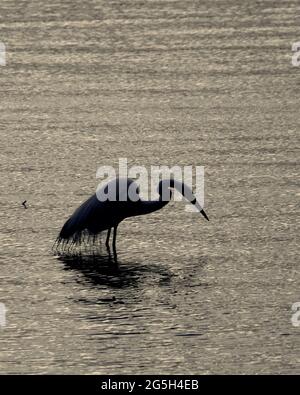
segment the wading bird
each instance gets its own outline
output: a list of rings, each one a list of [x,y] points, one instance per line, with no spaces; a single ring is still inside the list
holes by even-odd
[[[126,178],[116,178],[101,188],[78,208],[63,226],[57,239],[57,246],[62,245],[63,249],[67,246],[77,245],[86,241],[86,239],[91,240],[95,243],[98,235],[103,231],[107,231],[106,246],[109,250],[109,242],[112,228],[113,230],[113,250],[116,251],[116,245],[117,229],[120,222],[129,217],[148,214],[163,208],[172,199],[172,189],[177,189],[208,221],[208,217],[193,194],[191,189],[184,183],[171,179],[160,180],[158,187],[158,192],[159,196],[158,200],[142,200],[139,195],[139,188],[133,179]]]

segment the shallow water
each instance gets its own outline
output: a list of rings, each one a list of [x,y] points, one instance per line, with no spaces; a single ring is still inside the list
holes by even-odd
[[[0,129],[1,219],[0,301],[7,306],[6,326],[0,329],[0,373],[300,373],[300,328],[291,325],[291,304],[300,301],[299,288],[299,70],[291,64],[291,43],[300,40],[298,1],[184,1],[52,1],[50,5],[39,0],[25,1],[7,0],[0,4],[0,40],[7,46],[7,67],[0,67],[1,105]],[[101,165],[117,165],[119,157],[127,157],[130,165],[205,165],[205,207],[211,222],[185,211],[182,204],[172,202],[161,211],[144,217],[127,220],[119,226],[118,267],[100,248],[100,255],[68,258],[53,256],[51,247],[63,222],[97,187],[96,170]],[[26,211],[20,203],[26,199],[29,204]]]

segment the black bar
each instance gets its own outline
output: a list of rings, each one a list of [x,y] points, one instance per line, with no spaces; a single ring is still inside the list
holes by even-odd
[[[148,393],[152,391],[156,392],[161,391],[165,393],[171,391],[183,392],[188,390],[192,393],[210,394],[215,391],[229,391],[239,393],[246,391],[255,391],[261,390],[263,385],[267,382],[269,391],[272,384],[276,385],[277,390],[281,389],[286,390],[286,383],[283,376],[226,376],[172,375],[91,375],[93,376],[63,375],[18,376],[8,375],[0,377],[0,385],[4,388],[9,388],[10,393],[17,389],[22,389],[22,393],[29,391],[31,393],[36,391],[39,393],[46,390],[50,393],[59,393],[62,389],[67,389],[68,393],[99,394],[106,392],[111,392],[134,393],[141,392]]]

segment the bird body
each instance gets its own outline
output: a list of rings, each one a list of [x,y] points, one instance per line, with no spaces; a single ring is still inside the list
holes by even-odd
[[[64,225],[61,230],[57,240],[59,244],[81,244],[84,240],[86,236],[96,238],[97,235],[106,230],[108,231],[106,242],[107,248],[109,245],[109,240],[112,227],[114,230],[113,247],[116,248],[116,234],[118,225],[126,218],[139,215],[144,215],[158,210],[165,206],[171,199],[172,195],[170,188],[180,189],[186,198],[193,204],[198,205],[199,211],[208,219],[202,208],[196,200],[189,187],[184,184],[172,179],[160,181],[158,188],[159,199],[151,201],[141,200],[139,196],[139,188],[133,179],[126,178],[116,178],[104,186],[88,199],[78,208],[74,212]]]

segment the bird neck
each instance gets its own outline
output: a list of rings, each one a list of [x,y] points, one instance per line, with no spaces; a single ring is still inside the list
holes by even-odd
[[[139,212],[135,215],[143,215],[151,213],[159,210],[165,206],[168,202],[169,201],[162,201],[160,198],[159,200],[149,201],[140,201],[140,203],[137,211]]]
[[[159,199],[157,200],[140,200],[132,206],[132,212],[130,216],[145,215],[159,210],[169,203],[172,197],[172,192],[171,188],[173,187],[173,180],[163,180],[163,182],[160,182],[158,187]]]

